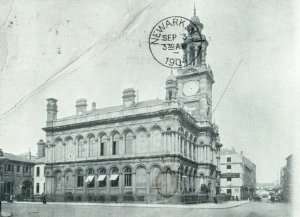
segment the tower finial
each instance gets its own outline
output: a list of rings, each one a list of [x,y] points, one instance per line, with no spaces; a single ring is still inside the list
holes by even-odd
[[[196,16],[196,12],[195,1],[194,4],[194,16]]]

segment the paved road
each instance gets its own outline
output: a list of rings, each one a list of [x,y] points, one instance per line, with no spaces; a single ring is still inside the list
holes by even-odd
[[[49,204],[45,205],[37,203],[29,204],[3,204],[3,210],[12,213],[14,217],[20,216],[25,217],[100,217],[149,217],[147,216],[163,217],[171,216],[172,217],[195,217],[193,216],[202,217],[287,217],[291,216],[290,211],[290,205],[283,203],[272,203],[264,201],[265,202],[253,202],[233,208],[221,209],[198,209],[190,208],[192,209],[176,208],[147,208],[146,204],[145,207],[109,207],[97,205],[71,205]]]

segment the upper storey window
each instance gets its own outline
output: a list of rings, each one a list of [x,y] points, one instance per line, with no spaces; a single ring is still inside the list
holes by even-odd
[[[138,133],[136,147],[138,155],[139,154],[143,154],[148,153],[147,140],[147,136],[145,131],[141,131]]]
[[[130,132],[126,134],[125,141],[125,154],[132,154],[133,152],[133,136],[131,132]]]
[[[157,153],[161,152],[160,151],[161,143],[161,131],[157,129],[153,131],[152,134],[152,152]]]
[[[91,137],[89,140],[89,156],[92,157],[96,156],[96,144],[95,137]]]
[[[84,156],[84,139],[82,138],[78,140],[78,156],[79,158],[83,158]]]
[[[106,152],[107,140],[107,135],[106,137],[105,135],[101,137],[100,142],[100,156],[104,156]]]
[[[117,155],[118,153],[119,139],[119,134],[115,134],[113,137],[112,148],[112,155]]]

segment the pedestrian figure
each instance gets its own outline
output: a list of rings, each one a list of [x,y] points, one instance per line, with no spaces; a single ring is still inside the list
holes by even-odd
[[[46,205],[46,196],[43,192],[42,195],[41,199],[44,205],[45,203]]]
[[[236,201],[238,201],[238,196],[236,196]]]
[[[9,202],[13,203],[13,194],[10,194]]]

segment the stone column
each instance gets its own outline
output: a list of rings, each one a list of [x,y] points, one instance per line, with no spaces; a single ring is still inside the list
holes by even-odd
[[[189,158],[189,152],[190,146],[189,148],[190,144],[190,143],[188,139],[186,139],[187,143],[186,141],[187,149],[186,147],[187,152],[187,156],[185,157]]]
[[[76,174],[77,173],[73,174],[72,173],[73,179],[73,187],[72,192],[73,190],[73,196],[75,194],[75,190],[77,186],[77,181],[76,176],[77,178]]]
[[[163,134],[163,142],[164,140],[163,145],[163,151],[161,152],[166,153],[167,153],[167,134],[165,131]]]
[[[122,190],[124,186],[124,179],[123,172],[120,172],[119,175],[119,193],[122,194]]]
[[[133,135],[133,145],[132,143],[133,147],[133,152],[134,156],[137,156],[137,136],[135,135]]]
[[[199,178],[198,174],[196,174],[195,181],[195,189],[196,193],[200,193],[200,186],[201,188],[200,183],[200,176]]]
[[[111,158],[112,152],[112,138],[111,137],[107,137],[107,152],[106,156],[108,156],[108,158]]]
[[[88,158],[89,154],[89,145],[86,139],[84,139],[84,156],[83,156],[86,160]]]
[[[147,133],[146,137],[146,141],[148,152],[147,151],[148,157],[150,155],[151,151],[151,134],[149,133]]]
[[[146,190],[148,196],[150,193],[150,171],[145,172],[147,173],[147,189]]]
[[[195,56],[194,65],[197,65],[198,59],[198,55],[197,57],[198,53],[198,50],[196,46],[195,47],[195,51],[194,58]]]
[[[98,159],[100,155],[99,151],[100,149],[100,142],[98,138],[95,138],[96,152],[96,158]]]
[[[121,135],[119,138],[119,141],[117,145],[117,150],[116,152],[118,156],[119,154],[120,158],[122,155],[122,158],[125,154],[125,135]]]
[[[136,172],[133,172],[132,175],[132,190],[134,195],[136,195]]]
[[[74,159],[76,162],[77,156],[77,142],[76,141],[78,140],[76,140],[73,142],[74,146],[74,150],[73,148],[74,154]]]
[[[62,195],[64,195],[65,191],[65,174],[62,174],[61,178],[62,186]]]
[[[178,154],[179,153],[178,149],[179,151],[178,146],[178,132],[175,132],[174,137],[175,142],[174,143],[174,154]]]

